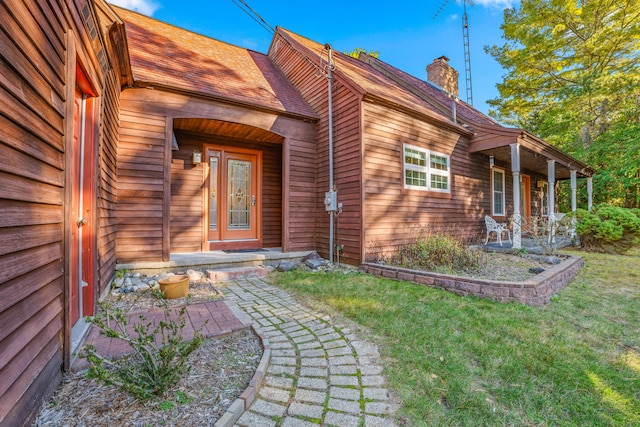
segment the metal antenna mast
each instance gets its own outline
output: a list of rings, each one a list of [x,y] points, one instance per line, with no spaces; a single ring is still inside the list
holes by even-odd
[[[456,0],[463,5],[462,28],[463,34],[464,56],[465,69],[466,89],[466,99],[468,104],[473,105],[471,68],[470,49],[469,29],[468,18],[466,7],[467,3],[471,6],[475,5],[473,0]],[[436,12],[433,16],[433,20],[440,14],[448,2],[448,0],[444,0]]]

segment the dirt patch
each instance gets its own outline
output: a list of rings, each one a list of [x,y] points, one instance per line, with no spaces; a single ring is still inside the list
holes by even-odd
[[[87,379],[85,373],[67,373],[51,399],[42,408],[34,426],[108,426],[112,427],[127,426],[188,426],[213,425],[233,402],[247,387],[261,359],[262,351],[258,337],[252,331],[245,331],[230,336],[214,339],[208,339],[188,358],[192,368],[188,376],[182,379],[177,388],[168,392],[160,399],[143,403],[112,386],[106,386],[99,383],[94,379]]]

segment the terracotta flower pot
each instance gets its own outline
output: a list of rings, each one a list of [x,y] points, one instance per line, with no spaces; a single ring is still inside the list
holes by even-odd
[[[187,296],[189,289],[189,275],[179,275],[177,276],[171,276],[164,279],[158,280],[158,282],[160,289],[163,294],[165,299],[172,299],[179,298]]]

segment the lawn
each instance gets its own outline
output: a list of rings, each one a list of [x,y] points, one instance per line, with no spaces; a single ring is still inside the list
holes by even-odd
[[[392,281],[362,274],[291,272],[274,276],[276,284],[329,311],[336,312],[367,328],[387,359],[386,374],[392,387],[402,402],[399,425],[424,426],[640,426],[640,250],[636,249],[625,256],[578,253],[587,262],[576,278],[545,307],[531,307],[514,304],[503,304],[473,297],[460,297],[447,292],[404,282]]]

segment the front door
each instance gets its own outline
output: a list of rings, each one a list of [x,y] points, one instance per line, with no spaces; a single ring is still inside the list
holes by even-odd
[[[71,218],[70,255],[71,317],[72,325],[76,325],[81,318],[93,314],[93,238],[92,233],[93,227],[95,190],[93,186],[94,180],[94,163],[93,124],[94,99],[84,90],[79,77],[79,84],[75,91],[74,102],[74,123],[71,174],[72,199],[71,204]]]
[[[205,169],[207,185],[206,206],[207,214],[206,237],[209,250],[218,249],[251,248],[257,248],[261,247],[260,232],[261,227],[260,212],[260,183],[261,153],[257,151],[225,147],[205,146],[206,156],[206,165]]]

